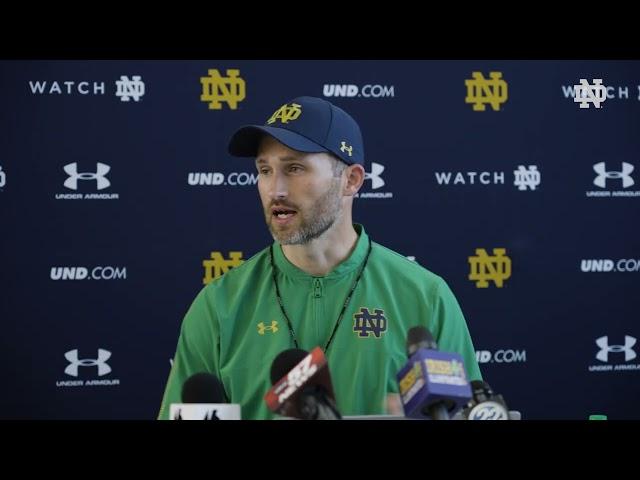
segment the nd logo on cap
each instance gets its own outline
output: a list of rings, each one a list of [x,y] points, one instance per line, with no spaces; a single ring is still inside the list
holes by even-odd
[[[234,156],[243,157],[256,157],[261,138],[265,135],[269,135],[284,145],[294,150],[305,153],[331,153],[348,165],[357,164],[364,165],[364,151],[362,135],[358,123],[345,111],[325,99],[315,97],[303,96],[294,99],[279,107],[269,118],[264,125],[246,125],[236,131],[229,142],[229,153]]]
[[[301,105],[294,103],[290,104],[286,104],[282,106],[277,110],[273,114],[267,121],[267,124],[272,124],[279,120],[284,124],[297,119],[302,113],[302,109]]]

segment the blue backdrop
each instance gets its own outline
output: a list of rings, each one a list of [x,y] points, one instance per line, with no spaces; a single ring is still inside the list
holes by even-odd
[[[354,208],[354,220],[365,225],[372,239],[409,257],[448,280],[465,313],[485,379],[525,418],[582,419],[595,412],[614,418],[636,418],[640,391],[639,296],[640,252],[637,226],[640,210],[640,62],[621,61],[8,61],[0,62],[0,147],[1,303],[0,418],[66,418],[152,419],[157,413],[184,313],[203,285],[272,242],[262,215],[253,161],[229,157],[226,150],[229,135],[243,123],[263,123],[279,105],[299,95],[324,96],[349,112],[360,122],[365,142],[367,179]],[[577,84],[584,103],[573,102]]]

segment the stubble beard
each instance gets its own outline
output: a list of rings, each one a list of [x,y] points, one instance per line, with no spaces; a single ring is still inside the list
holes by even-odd
[[[273,238],[282,245],[298,245],[307,244],[323,235],[328,230],[332,227],[342,214],[342,206],[339,181],[333,181],[330,188],[319,198],[315,201],[312,208],[307,212],[296,209],[298,218],[298,227],[288,227],[281,229],[276,225],[273,224],[273,218],[271,210],[265,211],[268,226]]]

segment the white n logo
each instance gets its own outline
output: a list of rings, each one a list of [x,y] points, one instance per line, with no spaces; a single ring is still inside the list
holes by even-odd
[[[126,76],[121,76],[121,80],[115,82],[117,87],[116,96],[120,97],[120,100],[127,103],[132,97],[137,103],[145,93],[145,85],[143,81],[141,81],[141,76],[137,75],[133,75],[131,80]]]

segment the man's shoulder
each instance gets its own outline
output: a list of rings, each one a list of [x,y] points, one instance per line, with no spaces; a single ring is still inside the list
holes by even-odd
[[[431,284],[435,286],[445,281],[439,275],[421,265],[412,257],[408,257],[374,241],[372,253],[375,251],[377,263],[389,273],[394,275],[400,275],[402,278],[415,280],[417,282]]]

